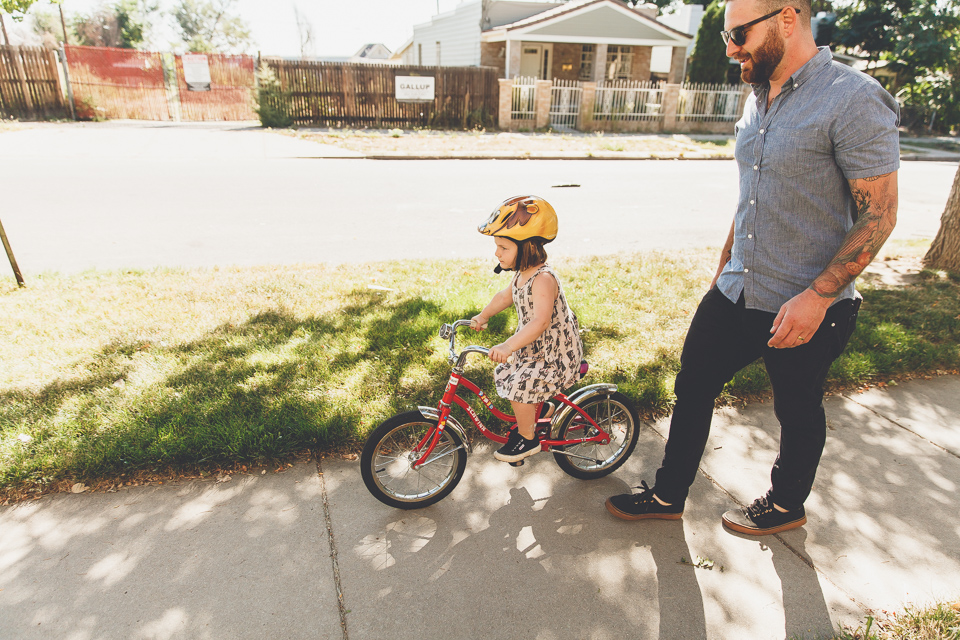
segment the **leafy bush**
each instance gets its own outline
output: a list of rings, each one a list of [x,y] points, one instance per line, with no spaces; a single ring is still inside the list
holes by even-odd
[[[266,63],[262,63],[257,72],[258,87],[255,110],[263,127],[278,128],[290,127],[294,121],[287,111],[286,104],[289,94],[283,91],[279,81],[274,71]]]

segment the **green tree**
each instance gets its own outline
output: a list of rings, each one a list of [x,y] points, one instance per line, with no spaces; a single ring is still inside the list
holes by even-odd
[[[833,41],[845,51],[868,59],[873,66],[883,64],[896,74],[895,82],[889,88],[899,96],[908,112],[918,110],[926,114],[925,119],[931,127],[935,125],[945,130],[960,126],[960,90],[955,86],[960,78],[960,0],[857,0],[849,5],[840,8]]]
[[[223,52],[246,51],[252,44],[251,34],[247,25],[239,16],[232,13],[236,0],[179,0],[173,11],[176,30],[189,51],[198,52]]]
[[[18,21],[22,20],[27,11],[37,0],[0,0],[0,10],[5,13],[10,14],[13,19]],[[59,4],[59,2],[51,2],[55,4]]]
[[[724,4],[719,0],[713,0],[706,8],[698,32],[695,47],[689,61],[687,77],[688,81],[700,83],[726,83],[730,68],[729,59],[726,54],[726,48],[719,33],[723,30],[724,14]]]
[[[126,48],[142,48],[152,17],[158,10],[158,4],[137,0],[119,0],[111,5],[104,5],[90,14],[81,14],[74,17],[71,24],[77,42],[81,45]]]

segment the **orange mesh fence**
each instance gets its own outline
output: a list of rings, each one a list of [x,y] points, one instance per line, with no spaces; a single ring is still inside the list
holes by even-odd
[[[66,53],[78,119],[111,118],[125,118],[155,120],[169,120],[169,113],[161,54],[127,49],[75,46],[66,46]]]
[[[251,56],[240,55],[206,54],[210,71],[211,91],[189,91],[184,76],[183,62],[181,56],[176,56],[176,70],[182,119],[194,121],[219,120],[251,120],[257,118],[253,100],[255,61]]]

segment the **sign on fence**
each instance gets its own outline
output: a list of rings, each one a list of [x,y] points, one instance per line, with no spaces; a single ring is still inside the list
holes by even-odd
[[[435,78],[431,76],[396,76],[395,81],[395,97],[398,102],[433,102],[435,99]]]
[[[211,79],[208,59],[206,55],[196,54],[183,54],[182,59],[184,77],[188,91],[211,91]]]

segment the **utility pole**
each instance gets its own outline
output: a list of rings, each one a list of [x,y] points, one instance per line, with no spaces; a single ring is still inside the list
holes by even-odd
[[[63,32],[64,43],[69,45],[68,33],[65,24],[64,16],[63,11],[62,4],[58,5],[61,24]]]
[[[0,240],[2,243],[14,272],[17,282],[20,287],[25,287],[25,283],[11,248],[7,236],[0,221]]]

